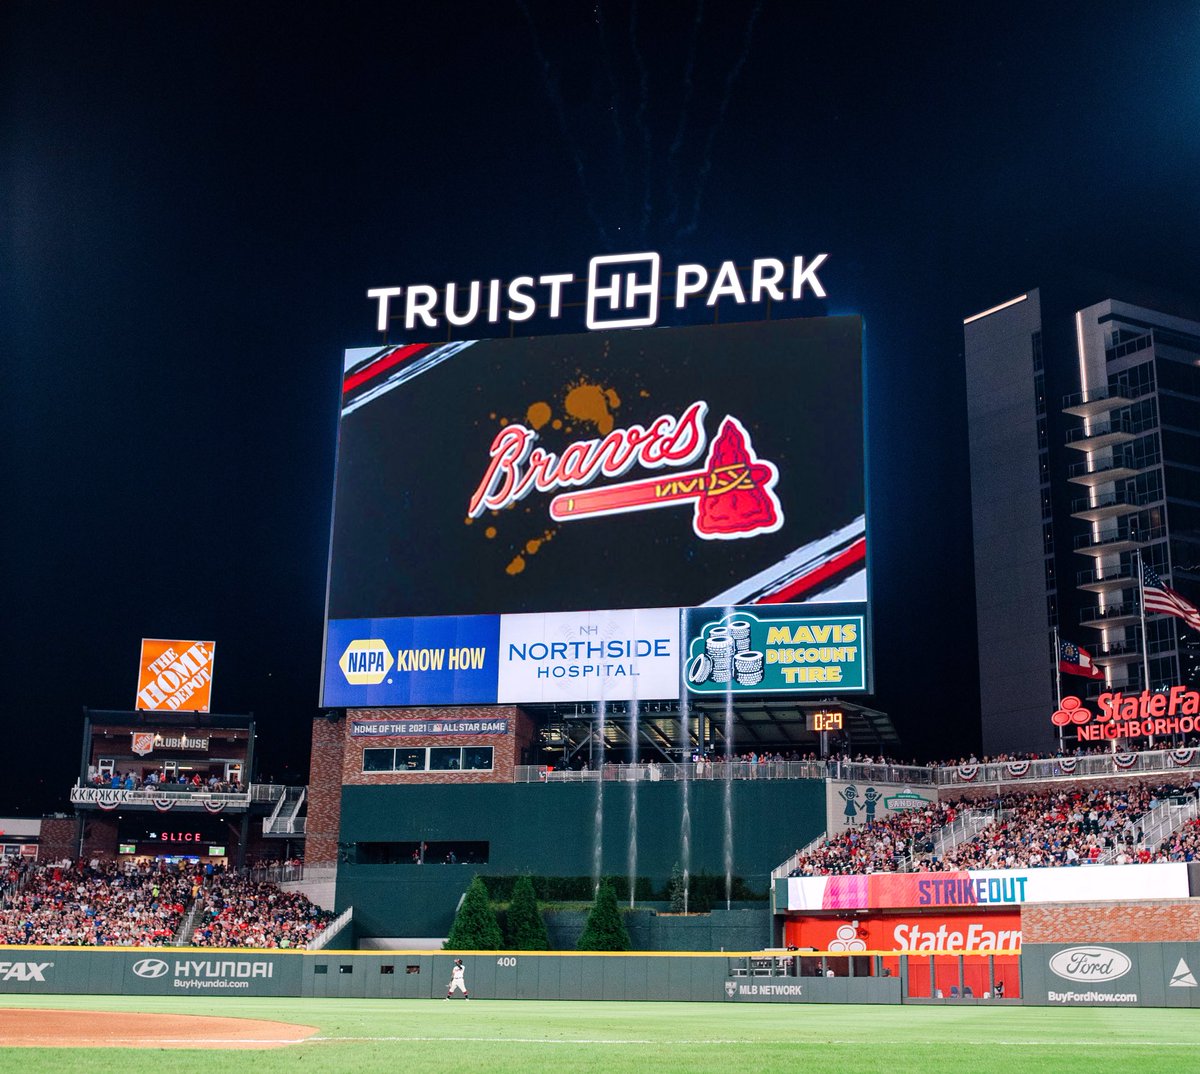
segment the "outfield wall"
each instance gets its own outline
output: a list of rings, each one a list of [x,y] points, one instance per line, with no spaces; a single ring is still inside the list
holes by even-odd
[[[441,998],[449,982],[454,955],[450,953],[408,952],[363,953],[340,951],[296,952],[163,948],[129,950],[13,946],[0,950],[0,994],[184,995],[214,995],[240,997]],[[463,953],[467,985],[474,999],[850,1003],[895,1004],[903,1000],[899,978],[792,976],[780,971],[789,960],[756,954],[575,954]]]
[[[1058,1006],[1200,1007],[1200,942],[1167,942],[1161,943],[1062,944],[1026,944],[1022,953],[1023,997],[1027,1005]]]

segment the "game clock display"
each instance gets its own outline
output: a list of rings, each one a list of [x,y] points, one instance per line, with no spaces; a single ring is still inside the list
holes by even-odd
[[[814,732],[839,732],[843,730],[844,724],[844,715],[841,711],[813,712],[809,711],[806,716],[806,730]]]

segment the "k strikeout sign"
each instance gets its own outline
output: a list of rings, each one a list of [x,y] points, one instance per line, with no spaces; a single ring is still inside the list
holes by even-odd
[[[142,639],[136,702],[136,709],[143,711],[185,711],[208,712],[210,708],[212,676],[215,642]]]

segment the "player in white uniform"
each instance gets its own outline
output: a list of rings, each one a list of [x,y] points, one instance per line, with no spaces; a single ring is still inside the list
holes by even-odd
[[[452,971],[452,977],[448,987],[446,999],[449,1000],[453,991],[457,989],[462,991],[465,1000],[469,1000],[469,995],[465,983],[465,970],[461,959],[456,959]]]

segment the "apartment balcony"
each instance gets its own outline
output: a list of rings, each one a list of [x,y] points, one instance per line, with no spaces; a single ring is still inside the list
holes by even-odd
[[[1088,427],[1069,430],[1066,436],[1066,446],[1079,451],[1092,452],[1131,441],[1138,435],[1139,431],[1134,422],[1127,417],[1119,417],[1090,422]]]
[[[1100,568],[1078,571],[1076,575],[1076,588],[1099,594],[1107,593],[1120,589],[1137,586],[1137,581],[1130,566],[1113,566],[1106,568]]]
[[[1073,546],[1077,553],[1098,558],[1103,556],[1131,551],[1142,548],[1147,544],[1165,538],[1165,528],[1161,527],[1150,529],[1133,531],[1125,527],[1101,530],[1098,534],[1089,533],[1080,535],[1075,538]]]
[[[1139,645],[1131,642],[1122,642],[1108,645],[1102,645],[1088,650],[1094,663],[1101,665],[1125,665],[1142,660],[1142,653]]]
[[[1079,619],[1080,625],[1099,629],[1114,628],[1133,624],[1141,620],[1137,605],[1131,602],[1100,607],[1098,606],[1081,609]]]
[[[1091,497],[1080,497],[1073,500],[1071,504],[1072,517],[1090,522],[1098,522],[1135,513],[1151,501],[1149,495],[1120,492],[1111,492]]]
[[[1106,387],[1071,394],[1063,397],[1063,413],[1090,420],[1121,407],[1130,405],[1133,400],[1120,386],[1106,386]]]
[[[1111,460],[1098,460],[1090,459],[1071,465],[1068,470],[1068,480],[1075,484],[1091,487],[1109,483],[1116,483],[1136,476],[1160,464],[1160,456],[1156,454],[1140,459],[1134,459],[1125,454],[1119,454]]]

